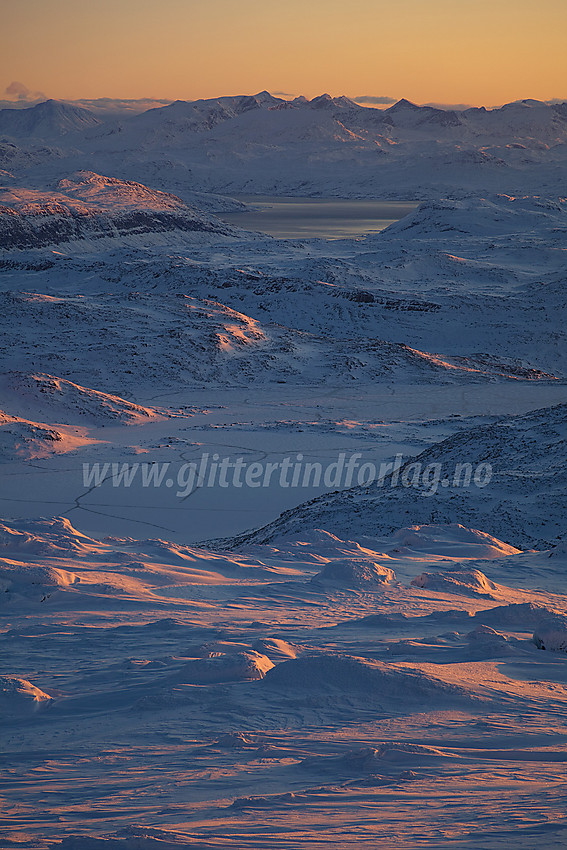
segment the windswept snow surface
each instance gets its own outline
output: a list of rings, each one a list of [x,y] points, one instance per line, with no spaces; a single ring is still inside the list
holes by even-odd
[[[565,846],[567,563],[565,509],[567,503],[566,202],[567,106],[527,100],[497,109],[442,110],[402,101],[385,110],[364,108],[345,97],[283,99],[265,93],[173,104],[138,114],[94,111],[52,101],[28,109],[0,110],[0,673],[2,850],[175,850],[187,847],[314,850],[357,847],[550,850]],[[349,239],[277,239],[239,229],[235,194],[414,201],[414,212],[380,232]],[[222,479],[239,465],[257,476]]]
[[[235,847],[392,847],[504,847],[512,838],[517,846],[560,847],[564,835],[565,689],[566,563],[543,552],[520,552],[475,530],[457,526],[414,527],[361,545],[322,531],[278,545],[256,545],[241,554],[175,545],[157,539],[91,538],[76,531],[68,520],[5,523],[0,531],[1,646],[0,695],[5,773],[0,781],[5,846],[26,848]],[[516,580],[534,568],[538,577],[527,589]]]

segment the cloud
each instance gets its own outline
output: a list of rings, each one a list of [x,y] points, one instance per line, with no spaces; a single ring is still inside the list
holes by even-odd
[[[371,96],[365,95],[361,96],[352,98],[352,100],[358,103],[363,104],[386,105],[396,103],[398,99],[393,97],[385,96]]]
[[[17,81],[13,81],[5,90],[5,94],[10,95],[14,95],[17,99],[22,100],[26,100],[29,94],[29,89],[23,84]]]
[[[472,108],[472,104],[460,103],[455,104],[453,103],[449,103],[429,102],[421,104],[423,106],[430,107],[438,109],[447,110],[463,111],[467,109]]]
[[[271,91],[270,94],[277,97],[292,97],[290,98],[297,96],[293,93],[292,93],[281,91]]]
[[[72,103],[76,106],[82,107],[99,113],[118,114],[122,113],[129,114],[138,114],[152,108],[158,108],[173,103],[172,98],[166,99],[147,98],[133,99],[103,97],[94,99],[80,99],[66,102]]]
[[[13,81],[6,87],[5,92],[11,102],[14,100],[17,102],[25,102],[36,101],[46,99],[46,95],[42,92],[36,91],[32,91],[22,83],[18,81]]]

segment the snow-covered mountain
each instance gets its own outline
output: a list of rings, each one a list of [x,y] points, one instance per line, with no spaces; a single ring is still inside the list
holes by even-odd
[[[197,132],[211,130],[219,124],[251,111],[260,109],[266,110],[283,105],[282,99],[271,95],[266,91],[250,96],[230,96],[211,99],[202,99],[194,101],[176,101],[166,106],[152,109],[133,117],[132,123],[121,125],[123,131],[127,126],[136,127],[136,132],[142,135],[162,125],[165,134],[172,131]]]
[[[50,139],[87,130],[99,125],[100,121],[90,110],[61,101],[51,99],[26,109],[18,108],[0,110],[0,135],[24,140],[30,137],[41,139]]]
[[[87,243],[99,240],[112,241],[126,237],[130,242],[138,236],[146,241],[157,234],[180,234],[199,232],[230,234],[232,229],[214,217],[190,208],[178,198],[168,193],[153,191],[138,183],[103,177],[92,172],[78,172],[74,177],[61,179],[53,192],[17,187],[0,190],[0,245],[4,250],[21,249],[33,249],[72,243]]]
[[[567,129],[567,109],[564,103],[550,105],[539,101],[527,100],[508,104],[497,109],[471,108],[460,111],[417,105],[404,98],[386,109],[363,106],[344,96],[334,98],[325,93],[310,100],[300,97],[288,102],[263,92],[252,96],[228,97],[190,102],[180,101],[133,116],[122,126],[124,130],[135,125],[141,131],[163,132],[165,140],[174,143],[176,133],[215,131],[222,124],[237,124],[243,133],[246,126],[255,127],[262,120],[266,133],[275,135],[282,126],[292,125],[302,113],[314,127],[332,122],[337,128],[342,125],[350,133],[366,132],[358,139],[371,138],[376,135],[398,141],[405,137],[418,136],[437,140],[444,135],[451,138],[501,136],[536,137],[540,142],[565,140]]]
[[[36,157],[39,141],[56,142],[59,149],[47,157],[52,178],[76,170],[81,159],[93,170],[127,179],[157,184],[170,191],[210,191],[224,193],[265,193],[349,197],[437,198],[440,193],[481,191],[556,193],[567,159],[567,110],[565,104],[526,100],[494,109],[474,108],[457,111],[415,105],[404,99],[386,109],[361,106],[348,98],[324,95],[308,100],[302,97],[289,101],[265,93],[174,103],[138,114],[101,119],[80,108],[50,101],[28,109],[0,110],[0,137],[24,150],[16,157],[5,152],[6,168],[22,181],[28,173],[39,174],[25,159]],[[10,157],[16,172],[8,167]]]
[[[107,153],[113,160],[122,149],[123,169],[135,168],[135,158],[152,159],[154,166],[165,159],[188,169],[199,187],[222,192],[254,192],[353,197],[433,197],[440,187],[518,192],[537,171],[539,182],[552,183],[566,157],[567,117],[563,103],[552,105],[529,101],[492,110],[481,108],[458,112],[418,106],[403,100],[385,110],[363,107],[346,98],[335,98],[325,95],[310,100],[298,99],[273,105],[272,101],[245,98],[180,104],[156,109],[102,132],[86,146],[101,164]],[[136,138],[144,156],[128,154]],[[161,173],[166,180],[168,164]]]

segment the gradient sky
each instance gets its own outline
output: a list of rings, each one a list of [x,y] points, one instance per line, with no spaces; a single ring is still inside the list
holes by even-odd
[[[567,98],[567,0],[363,0],[76,0],[0,0],[0,95],[15,80],[51,98],[72,99],[105,97],[190,99],[267,90],[311,97],[321,93],[405,97],[416,102],[463,103],[493,105],[521,98]]]

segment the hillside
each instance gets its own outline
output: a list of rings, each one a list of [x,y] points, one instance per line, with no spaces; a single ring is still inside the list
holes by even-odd
[[[255,543],[263,544],[299,536],[314,529],[323,528],[338,536],[354,539],[381,537],[409,523],[459,523],[465,526],[478,528],[518,548],[548,548],[561,540],[565,532],[564,504],[567,497],[566,453],[567,439],[567,405],[559,405],[522,416],[504,417],[494,424],[466,430],[435,444],[407,462],[394,477],[388,476],[384,481],[322,496],[286,512],[268,526],[230,540],[222,541],[221,545],[238,548]],[[490,464],[492,474],[486,485],[476,486],[473,478],[469,487],[462,486],[463,476],[456,472],[459,464],[471,464],[473,472],[482,464]]]
[[[146,241],[158,233],[180,237],[197,232],[231,235],[232,229],[212,216],[187,207],[179,198],[164,192],[152,190],[138,183],[103,177],[92,172],[78,172],[74,178],[60,179],[54,192],[16,187],[0,190],[0,246],[5,250],[37,249],[71,243],[114,242],[126,239],[127,244]]]

